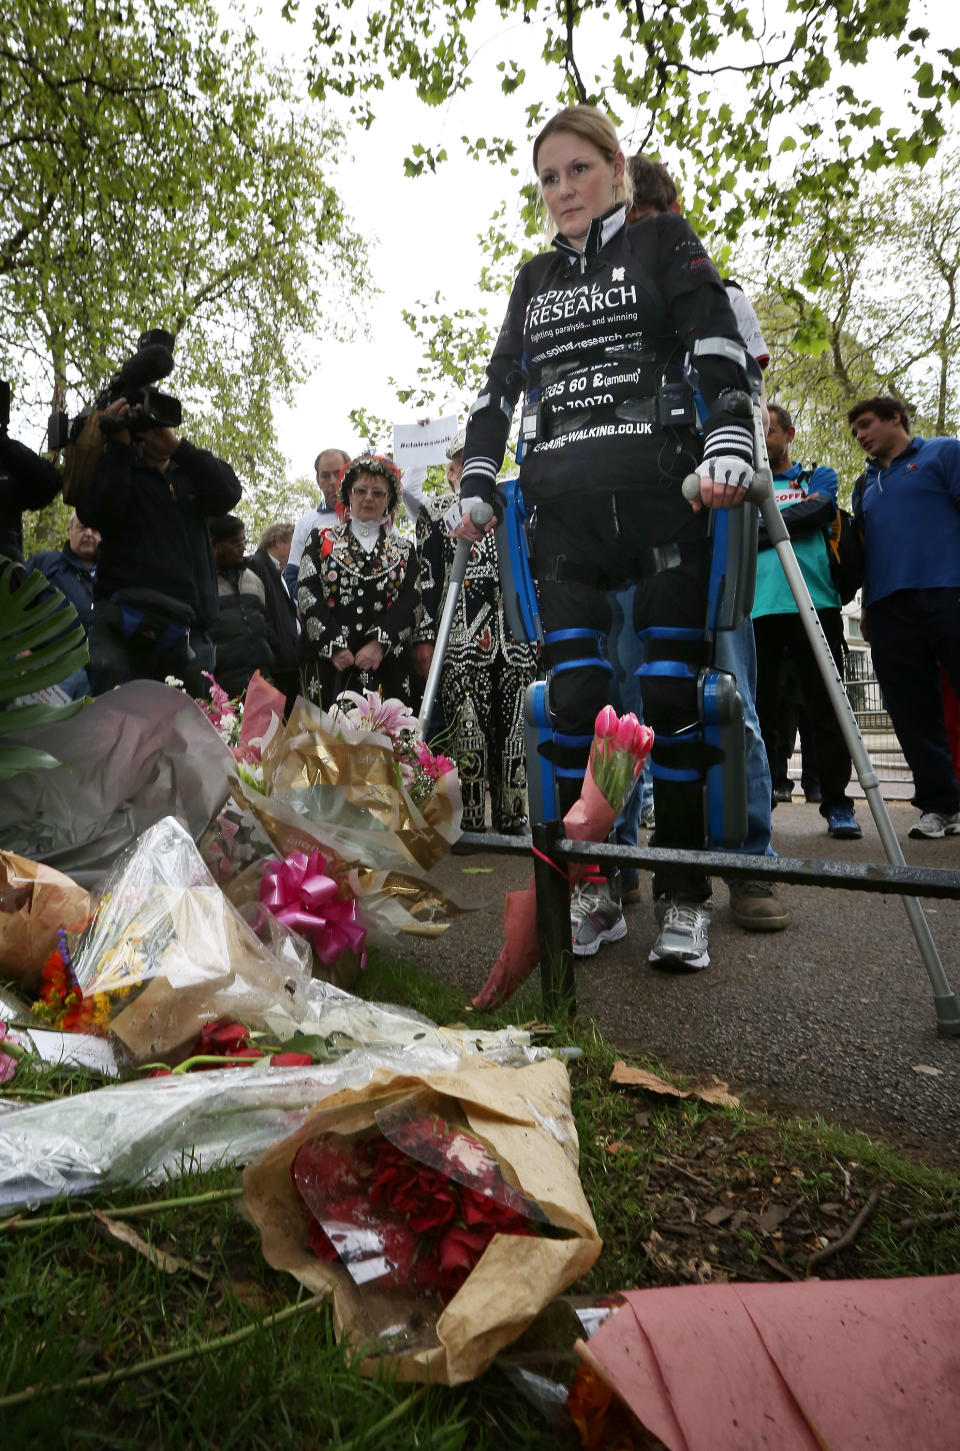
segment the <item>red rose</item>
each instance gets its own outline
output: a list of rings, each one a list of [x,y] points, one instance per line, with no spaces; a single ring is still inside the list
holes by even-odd
[[[372,1140],[372,1171],[370,1195],[371,1203],[384,1205],[395,1213],[404,1216],[416,1233],[423,1234],[452,1222],[458,1216],[459,1204],[456,1187],[438,1170],[412,1159],[387,1139]]]
[[[249,1030],[241,1022],[219,1021],[204,1025],[194,1051],[195,1055],[233,1055],[249,1047]]]
[[[464,1229],[455,1228],[445,1234],[440,1246],[440,1269],[445,1288],[449,1291],[456,1291],[461,1286],[478,1262],[489,1242],[490,1235]]]
[[[300,1147],[291,1165],[291,1177],[298,1193],[314,1214],[322,1211],[329,1201],[360,1193],[361,1185],[354,1157],[348,1140],[339,1135],[329,1134],[304,1142]]]
[[[462,1217],[467,1226],[484,1226],[490,1233],[529,1234],[534,1232],[530,1220],[491,1194],[465,1187],[461,1192]]]
[[[324,1262],[333,1263],[337,1261],[339,1257],[336,1249],[331,1242],[321,1225],[311,1216],[308,1232],[308,1244],[313,1253]]]
[[[271,1066],[312,1066],[313,1060],[311,1054],[290,1051],[273,1054],[271,1058]]]

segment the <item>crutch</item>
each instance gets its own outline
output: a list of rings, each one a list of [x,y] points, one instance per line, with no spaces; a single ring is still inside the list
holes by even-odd
[[[428,728],[436,697],[444,658],[458,601],[465,577],[468,559],[472,546],[470,540],[458,539],[445,600],[438,627],[433,656],[427,678],[418,719],[420,733],[423,737]],[[493,505],[478,499],[472,505],[469,516],[476,528],[483,530],[494,514]]]
[[[862,737],[855,716],[790,541],[789,535],[774,497],[773,484],[759,404],[755,400],[753,411],[755,460],[757,466],[747,495],[759,509],[770,541],[776,551],[833,706],[839,725],[876,825],[889,864],[905,868],[905,859],[880,791],[878,779]],[[960,1004],[947,979],[919,899],[904,895],[902,900],[932,987],[939,1034],[960,1037]],[[700,478],[690,474],[683,482],[683,494],[688,499],[700,498]]]

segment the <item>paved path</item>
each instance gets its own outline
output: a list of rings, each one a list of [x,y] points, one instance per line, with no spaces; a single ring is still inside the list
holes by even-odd
[[[780,888],[794,915],[790,930],[774,934],[744,933],[731,921],[724,884],[716,882],[711,940],[712,967],[699,975],[673,977],[651,971],[645,962],[655,931],[648,901],[627,907],[628,937],[577,966],[579,1010],[595,1018],[609,1041],[650,1054],[675,1071],[715,1072],[752,1100],[776,1103],[869,1130],[882,1127],[900,1143],[934,1152],[960,1166],[960,1039],[937,1036],[930,985],[899,897],[814,888]],[[481,854],[447,859],[438,870],[443,882],[469,900],[483,899],[487,905],[456,920],[442,939],[414,941],[403,955],[463,989],[465,1003],[479,989],[500,946],[503,892],[530,879],[527,859]],[[774,816],[774,844],[783,856],[883,861],[883,852],[866,804],[857,809],[865,832],[861,843],[832,842],[814,805],[778,806]],[[892,803],[891,816],[908,862],[960,870],[960,836],[932,842],[909,841],[906,834],[918,815],[913,807]],[[960,996],[960,902],[930,901],[924,907],[951,986]],[[517,1017],[539,1012],[539,992],[525,993]]]

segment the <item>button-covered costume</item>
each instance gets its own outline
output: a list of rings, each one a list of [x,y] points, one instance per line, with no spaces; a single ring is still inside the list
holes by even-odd
[[[379,689],[385,697],[397,697],[412,702],[410,644],[417,599],[417,559],[411,543],[381,526],[365,526],[376,532],[376,541],[368,553],[349,519],[333,529],[315,530],[307,541],[299,569],[297,599],[302,621],[301,650],[308,692],[326,708],[341,690]],[[330,657],[342,649],[355,654],[370,640],[379,641],[385,653],[378,669],[336,671]]]
[[[533,648],[512,638],[504,621],[495,542],[490,534],[470,550],[466,575],[446,650],[440,681],[440,696],[449,737],[446,748],[457,762],[463,798],[463,830],[476,831],[484,828],[486,782],[490,787],[493,830],[511,832],[523,827],[526,814],[526,779],[524,745],[523,696],[536,671]],[[453,494],[423,498],[416,526],[421,604],[415,640],[434,641],[456,548],[442,520],[454,500]]]
[[[532,560],[545,636],[553,725],[559,737],[591,735],[597,711],[608,701],[611,677],[604,653],[610,613],[605,591],[636,580],[635,627],[646,630],[646,660],[671,662],[661,675],[654,669],[643,678],[645,716],[658,737],[654,750],[657,844],[698,849],[704,842],[701,750],[690,742],[697,723],[696,680],[706,654],[703,640],[710,555],[709,511],[694,512],[681,493],[682,480],[705,457],[733,456],[752,463],[752,431],[737,403],[748,391],[739,334],[722,282],[701,243],[679,215],[664,213],[628,229],[623,206],[592,222],[582,254],[558,236],[553,250],[522,265],[487,373],[487,383],[468,420],[461,496],[491,498],[517,400],[524,391],[522,485],[526,506],[536,510]],[[683,381],[683,360],[699,339],[733,343],[728,357],[716,350],[698,360],[699,390],[710,410],[702,438]],[[653,889],[699,899],[709,892],[703,875],[675,869],[657,875]],[[561,807],[566,810],[578,793],[577,780],[561,781]]]

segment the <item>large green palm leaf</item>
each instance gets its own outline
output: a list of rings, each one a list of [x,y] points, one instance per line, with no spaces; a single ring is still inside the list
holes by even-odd
[[[39,573],[26,574],[22,566],[0,557],[0,735],[23,731],[76,713],[82,706],[82,700],[59,705],[36,703],[2,708],[2,704],[36,692],[61,681],[86,664],[89,657],[85,634],[72,604]],[[23,770],[47,769],[60,763],[43,750],[0,742],[0,782]]]

